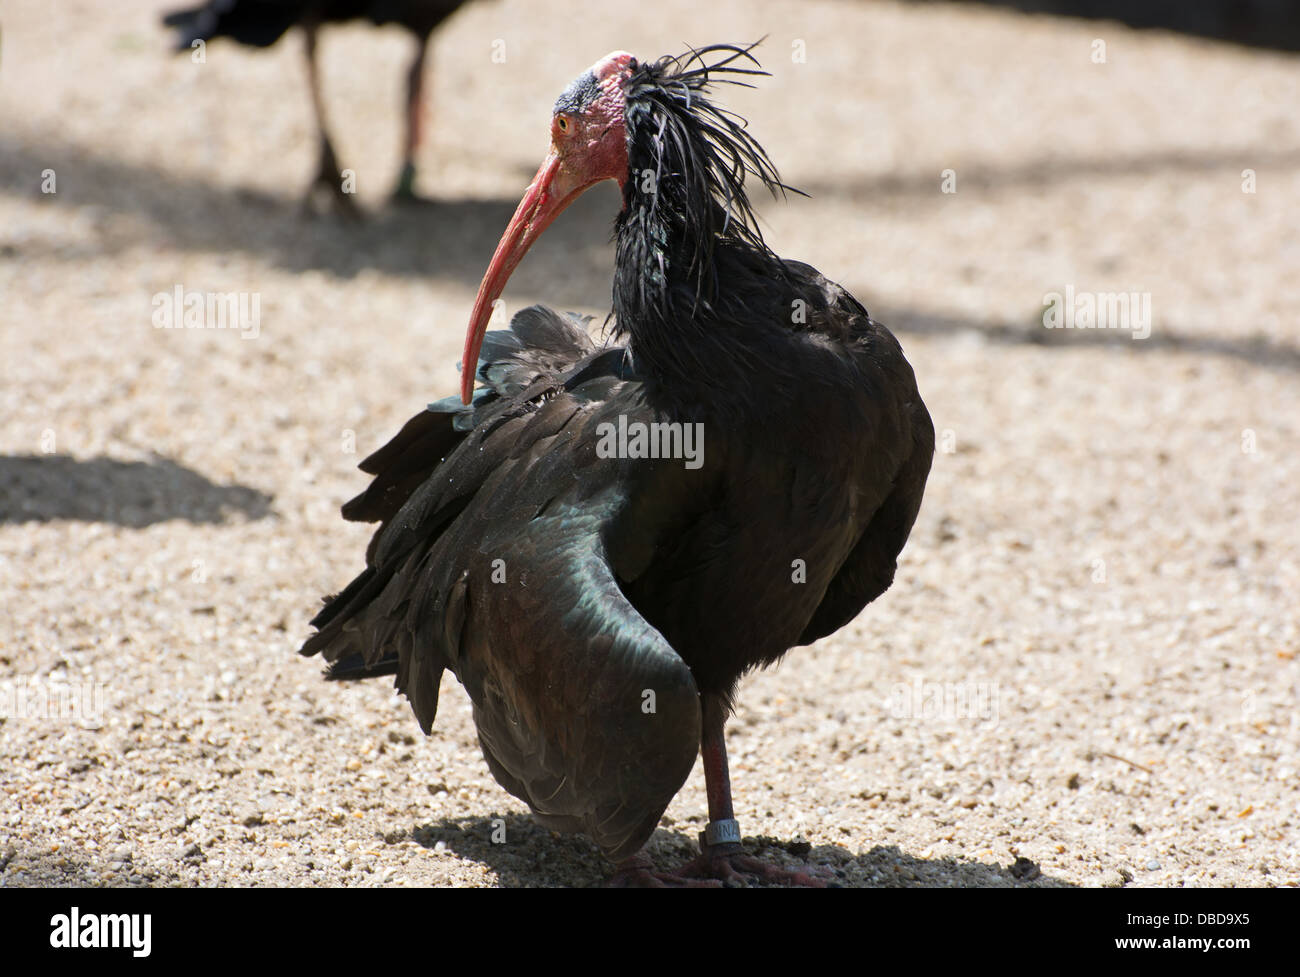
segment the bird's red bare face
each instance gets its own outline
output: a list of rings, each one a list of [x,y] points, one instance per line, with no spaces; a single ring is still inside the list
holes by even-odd
[[[556,102],[551,125],[551,148],[526,192],[500,241],[479,288],[466,337],[462,360],[461,397],[466,404],[471,401],[478,358],[493,303],[499,298],[509,278],[530,247],[557,216],[584,191],[599,182],[612,178],[623,185],[628,177],[624,82],[636,68],[636,59],[623,51],[609,54],[571,84]]]

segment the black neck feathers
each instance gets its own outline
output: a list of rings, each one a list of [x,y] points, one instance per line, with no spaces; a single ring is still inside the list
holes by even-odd
[[[626,87],[629,176],[624,189],[624,207],[616,226],[617,251],[613,301],[617,333],[627,336],[638,370],[662,377],[698,379],[716,369],[715,344],[745,342],[736,329],[751,322],[747,285],[761,281],[763,293],[785,277],[784,265],[763,240],[744,182],[752,176],[776,196],[788,190],[764,150],[746,130],[744,120],[711,102],[705,95],[710,83],[723,82],[747,86],[740,76],[765,75],[747,47],[716,45],[638,67]]]

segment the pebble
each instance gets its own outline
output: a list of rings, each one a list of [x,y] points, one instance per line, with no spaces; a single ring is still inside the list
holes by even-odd
[[[1120,888],[1126,886],[1133,878],[1132,873],[1126,869],[1120,868],[1111,872],[1105,876],[1102,882],[1102,886],[1106,888]]]

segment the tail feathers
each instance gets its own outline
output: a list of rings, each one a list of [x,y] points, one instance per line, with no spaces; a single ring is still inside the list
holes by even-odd
[[[429,734],[436,716],[442,674],[447,663],[432,647],[439,636],[429,630],[435,622],[448,627],[463,619],[463,591],[452,613],[434,614],[412,590],[410,578],[393,579],[394,566],[381,571],[371,567],[336,597],[328,599],[312,624],[320,629],[305,642],[299,653],[308,656],[319,653],[330,664],[325,673],[326,680],[352,681],[392,675],[397,689],[409,698],[422,729]],[[423,653],[415,654],[417,643]]]
[[[456,396],[430,404],[427,410],[410,419],[395,437],[360,463],[361,470],[376,477],[368,488],[343,506],[345,520],[387,523],[474,426],[478,407],[522,392],[546,374],[559,375],[596,349],[585,329],[590,317],[562,314],[539,305],[523,309],[513,317],[509,329],[486,334],[477,371],[479,379],[489,387],[478,391],[471,406],[462,404]]]
[[[429,478],[434,468],[452,451],[463,436],[453,425],[456,415],[430,409],[412,417],[390,441],[362,461],[360,470],[376,476],[368,488],[343,506],[343,517],[349,521],[386,522],[405,504],[415,490]]]
[[[164,26],[175,29],[175,50],[180,51],[190,49],[195,41],[211,39],[215,34],[216,20],[204,7],[194,10],[176,11],[163,17]]]
[[[411,635],[406,623],[407,602],[404,595],[385,594],[384,589],[392,577],[391,567],[387,573],[369,567],[337,596],[324,598],[323,606],[310,624],[318,630],[302,646],[300,653],[305,656],[320,654],[328,664],[325,678],[337,680],[354,680],[397,674],[401,651],[410,649]]]
[[[325,633],[344,609],[356,603],[360,606],[382,590],[383,580],[378,579],[376,568],[370,567],[357,577],[342,591],[335,595],[323,598],[323,606],[309,624],[318,630],[303,647],[302,654],[309,655],[322,651],[327,643]],[[332,660],[337,656],[327,656]]]
[[[318,630],[301,646],[302,655],[320,654],[329,664],[328,679],[348,680],[395,674],[397,684],[408,696],[426,733],[436,713],[439,682],[447,659],[433,649],[457,648],[468,602],[463,580],[439,598],[424,588],[421,564],[445,529],[460,515],[488,471],[464,464],[447,477],[437,478],[437,469],[476,425],[502,413],[491,408],[549,378],[572,374],[577,364],[597,349],[585,330],[590,319],[533,305],[514,315],[509,330],[488,333],[476,373],[483,383],[470,406],[453,397],[436,403],[409,420],[395,437],[365,459],[359,467],[374,478],[369,487],[342,508],[346,520],[383,523],[367,548],[367,568],[336,596],[327,599],[311,624]],[[610,372],[596,361],[588,366],[598,382]],[[609,356],[622,356],[622,350],[610,349]]]
[[[334,662],[325,670],[324,677],[330,681],[353,681],[398,674],[399,658],[394,654],[371,664],[367,663],[362,654],[354,654]]]
[[[168,13],[161,19],[164,25],[176,30],[176,50],[187,50],[198,40],[206,41],[219,37],[228,37],[242,44],[259,47],[269,47],[296,23],[301,13],[300,5],[289,3],[250,2],[250,0],[211,0],[197,7]]]

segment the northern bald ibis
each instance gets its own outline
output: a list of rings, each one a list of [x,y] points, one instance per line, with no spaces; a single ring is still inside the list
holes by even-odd
[[[815,874],[782,872],[744,854],[732,808],[723,733],[740,677],[840,628],[889,587],[922,498],[933,454],[933,427],[899,343],[850,294],[806,264],[780,259],[764,243],[745,188],[747,178],[778,194],[785,189],[767,155],[738,119],[708,99],[709,84],[761,74],[748,46],[716,45],[647,63],[619,51],[603,58],[565,90],[553,108],[550,152],[528,188],[488,267],[471,314],[460,395],[432,404],[361,465],[375,480],[342,510],[347,519],[379,522],[362,574],[320,610],[303,654],[322,654],[340,679],[392,672],[426,734],[434,722],[442,673],[450,668],[469,693],[482,750],[495,779],[553,829],[584,831],[618,867],[615,883],[649,885],[746,879],[817,884]],[[607,178],[620,183],[613,300],[615,345],[594,345],[581,319],[537,306],[518,312],[507,331],[484,333],[493,307],[513,270],[551,221],[584,190]],[[656,871],[638,854],[695,763],[702,753],[710,817],[699,858],[675,875]]]
[[[190,50],[195,42],[227,37],[246,45],[268,48],[295,25],[303,28],[313,108],[317,123],[320,143],[318,169],[308,194],[308,202],[318,190],[327,191],[340,211],[351,214],[356,211],[350,195],[344,189],[340,168],[328,135],[316,59],[317,32],[321,25],[366,18],[378,26],[394,22],[409,29],[417,39],[417,51],[408,71],[405,139],[403,149],[403,165],[394,196],[399,200],[414,200],[415,158],[422,131],[424,71],[430,34],[466,0],[209,0],[197,7],[165,14],[163,24],[176,30],[176,50]]]

